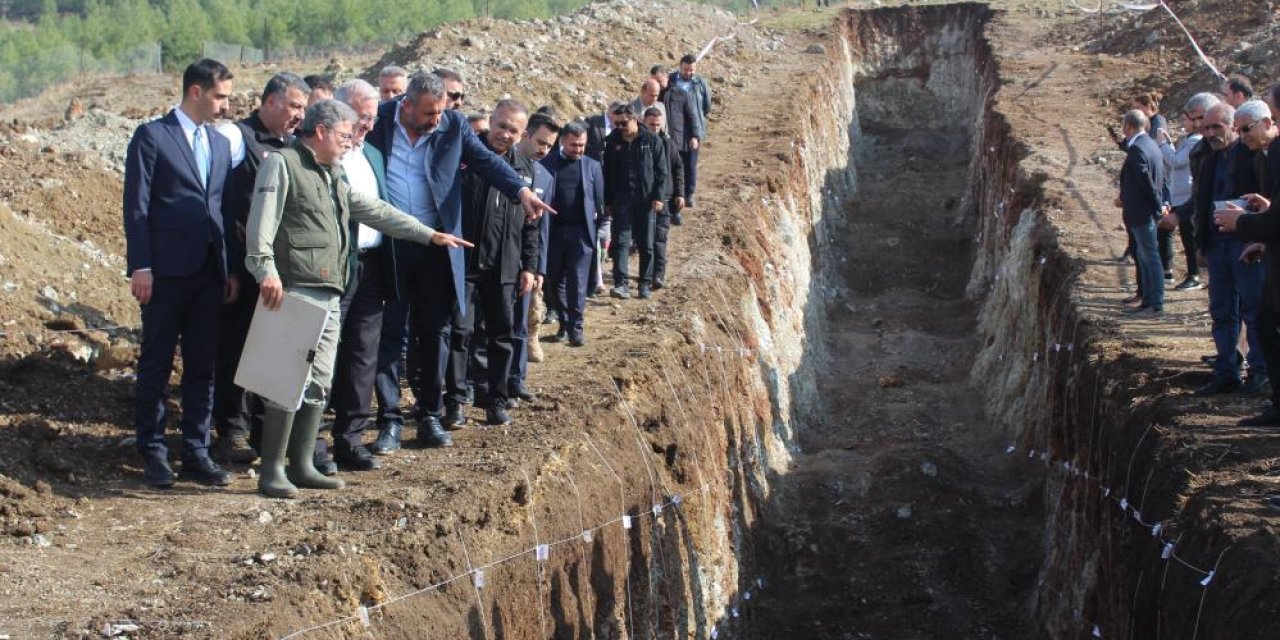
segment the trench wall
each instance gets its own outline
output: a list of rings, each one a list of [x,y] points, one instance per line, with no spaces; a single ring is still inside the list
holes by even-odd
[[[858,196],[856,145],[859,135],[857,78],[900,76],[905,87],[922,82],[968,108],[956,111],[975,131],[968,192],[956,215],[976,218],[975,257],[967,293],[982,304],[979,326],[985,346],[975,360],[971,374],[976,387],[985,390],[992,426],[1020,451],[1030,448],[1112,478],[1128,464],[1144,409],[1109,394],[1121,386],[1114,366],[1097,345],[1098,328],[1079,313],[1071,291],[1081,263],[1060,246],[1052,222],[1035,208],[1045,197],[1043,176],[1019,166],[1027,153],[1001,111],[998,61],[984,35],[984,26],[997,15],[981,3],[844,12],[812,72],[799,79],[791,113],[774,116],[790,128],[744,153],[766,159],[737,190],[738,200],[720,232],[724,248],[719,272],[695,285],[706,297],[688,308],[674,332],[658,334],[654,352],[633,355],[615,379],[620,396],[592,407],[563,407],[565,422],[587,425],[598,434],[589,446],[565,446],[539,469],[528,488],[527,515],[506,527],[525,536],[538,521],[545,541],[548,527],[587,518],[617,513],[612,504],[638,516],[632,530],[611,529],[574,554],[554,554],[547,563],[504,576],[481,597],[464,586],[448,594],[451,611],[408,610],[380,627],[386,637],[419,637],[422,627],[466,618],[472,637],[731,637],[749,611],[749,593],[763,587],[750,570],[760,553],[751,536],[759,510],[799,449],[804,421],[825,410],[814,380],[825,370],[823,305],[843,295],[831,267],[850,247],[844,203]],[[1048,473],[1029,465],[1028,483],[1047,505],[1040,584],[1025,603],[1048,638],[1082,638],[1083,620],[1122,629],[1139,604],[1132,600],[1135,566],[1117,559],[1125,528],[1114,526],[1115,515],[1063,474]],[[600,468],[612,460],[615,466],[572,488],[576,501],[556,475],[556,467]],[[1176,605],[1155,605],[1153,616],[1186,617]],[[656,501],[669,505],[653,517],[644,516]],[[342,627],[352,638],[362,634],[357,623]],[[317,604],[315,612],[350,611]],[[502,547],[501,542],[478,540],[476,546]]]

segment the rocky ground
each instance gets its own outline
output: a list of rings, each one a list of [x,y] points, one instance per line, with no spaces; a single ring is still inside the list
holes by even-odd
[[[454,67],[468,76],[472,106],[509,95],[574,116],[599,111],[609,100],[633,96],[652,63],[669,62],[727,32],[738,36],[717,46],[702,67],[717,89],[718,112],[704,163],[705,203],[676,237],[677,285],[648,304],[591,304],[592,344],[581,352],[549,348],[552,365],[535,369],[533,383],[545,398],[521,409],[512,429],[464,431],[453,452],[408,452],[336,495],[280,503],[257,498],[251,469],[241,467],[231,491],[143,491],[133,450],[127,445],[137,307],[127,297],[119,214],[122,155],[133,126],[175,101],[174,77],[100,79],[59,89],[46,97],[0,110],[0,452],[0,637],[274,637],[428,585],[529,544],[530,525],[542,528],[543,540],[616,516],[617,477],[646,478],[651,467],[675,486],[695,486],[702,472],[670,435],[677,418],[660,407],[641,407],[646,454],[635,455],[636,440],[618,398],[643,398],[645,390],[668,387],[687,401],[680,418],[719,418],[722,405],[694,403],[705,389],[728,383],[694,364],[691,312],[721,298],[713,277],[727,272],[737,246],[739,187],[759,177],[755,159],[735,157],[735,149],[777,136],[769,117],[800,108],[786,80],[804,73],[833,13],[794,11],[768,14],[754,27],[723,11],[681,3],[613,0],[558,19],[520,23],[481,21],[440,28],[393,49],[380,60],[346,61],[342,68],[368,77],[384,64]],[[1107,318],[1130,282],[1124,270],[1107,261],[1124,247],[1110,201],[1119,159],[1102,133],[1132,90],[1155,88],[1175,97],[1214,87],[1168,19],[1157,13],[1084,15],[1066,3],[1007,3],[995,39],[1008,83],[1000,101],[1017,115],[1013,125],[1055,180],[1055,218],[1065,242],[1088,261],[1085,303]],[[1209,347],[1203,293],[1174,297],[1166,325],[1122,325],[1112,318],[1120,356],[1162,363],[1156,386],[1143,393],[1172,398],[1168,457],[1194,471],[1191,481],[1164,487],[1169,508],[1183,507],[1227,538],[1275,531],[1276,516],[1257,506],[1259,497],[1277,488],[1264,474],[1275,468],[1280,446],[1270,434],[1221,432],[1258,403],[1251,399],[1191,400],[1187,391],[1208,375],[1195,364]],[[1174,6],[1222,66],[1255,71],[1264,86],[1277,41],[1271,5],[1202,0]],[[598,544],[545,597],[554,612],[579,611],[581,619],[547,621],[556,629],[510,627],[506,637],[622,637],[620,619],[645,595],[599,589],[599,602],[569,602],[572,586],[609,585],[622,551]],[[387,608],[378,628],[393,637],[421,637],[421,624],[456,636],[505,637],[491,622],[460,621],[479,593],[447,588],[436,598]],[[495,570],[485,604],[496,620],[524,620],[515,612],[544,598],[535,568]],[[258,86],[272,68],[244,70],[241,88]],[[1251,547],[1234,566],[1262,560],[1265,548]],[[885,511],[911,497],[874,497]],[[359,624],[338,626],[339,634],[359,635]],[[85,110],[64,113],[73,96]],[[242,93],[240,111],[253,101]]]

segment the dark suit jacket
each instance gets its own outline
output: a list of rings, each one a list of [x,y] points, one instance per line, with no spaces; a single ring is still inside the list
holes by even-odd
[[[384,236],[382,242],[376,250],[378,254],[378,262],[383,284],[383,299],[388,303],[399,299],[399,286],[396,265],[395,243],[391,237]],[[384,201],[388,201],[385,167],[386,162],[381,152],[370,144],[364,144],[361,148],[372,169],[377,186],[378,197]],[[352,256],[352,270],[348,279],[348,286],[354,286],[359,281],[354,276],[354,262],[359,254],[355,252]],[[349,230],[350,238],[358,238],[358,223],[353,220]]]
[[[585,155],[599,162],[603,162],[604,146],[604,140],[607,135],[606,130],[606,116],[602,114],[598,114],[584,118],[587,129],[587,139]]]
[[[1244,242],[1262,242],[1266,244],[1266,283],[1264,289],[1264,301],[1274,313],[1280,313],[1280,200],[1275,197],[1280,194],[1280,138],[1271,144],[1266,152],[1257,155],[1264,158],[1261,163],[1264,168],[1263,181],[1264,185],[1263,194],[1271,200],[1271,206],[1266,212],[1241,216],[1238,220],[1236,233]]]
[[[1162,193],[1166,181],[1163,157],[1153,139],[1144,133],[1135,137],[1126,150],[1126,159],[1120,171],[1120,191],[1123,210],[1123,218],[1126,225],[1135,226],[1141,225],[1159,218],[1164,200]]]
[[[597,234],[596,225],[596,219],[603,215],[604,199],[604,180],[602,166],[600,162],[585,156],[579,161],[582,172],[582,185],[584,196],[584,206],[586,223],[590,237],[595,240]],[[546,156],[541,162],[551,176],[553,185],[556,173],[564,162],[564,158],[558,146]]]
[[[534,162],[534,171],[533,188],[536,195],[545,202],[550,203],[554,200],[555,182],[554,175],[549,172],[540,162]],[[539,222],[540,229],[537,274],[546,276],[547,260],[550,227],[552,215],[543,215]]]
[[[693,138],[701,139],[706,136],[691,96],[685,91],[673,85],[669,85],[662,95],[661,99],[666,107],[667,115],[666,128],[675,143],[677,150],[682,152],[688,149],[689,140]]]
[[[159,119],[139,126],[129,144],[126,159],[123,201],[123,213],[127,247],[127,272],[150,267],[155,277],[187,277],[198,271],[207,258],[210,242],[217,249],[222,277],[228,274],[228,247],[225,230],[233,227],[235,222],[224,215],[221,205],[222,194],[230,163],[229,141],[206,125],[211,153],[207,188],[201,184],[194,154],[176,115],[171,112]]]
[[[1201,251],[1207,251],[1210,237],[1215,234],[1215,227],[1212,220],[1215,196],[1214,191],[1218,163],[1230,161],[1233,165],[1228,168],[1227,197],[1233,198],[1250,193],[1259,193],[1262,188],[1262,182],[1254,166],[1252,153],[1247,153],[1247,149],[1238,143],[1220,151],[1214,151],[1202,160],[1193,183],[1195,204],[1194,217],[1194,226],[1196,233],[1196,248]]]
[[[428,157],[432,160],[427,172],[428,187],[442,221],[440,230],[461,237],[462,233],[460,170],[463,164],[486,180],[493,187],[512,200],[518,200],[518,193],[527,186],[506,161],[488,149],[473,132],[465,116],[455,110],[446,110],[428,142]],[[366,144],[374,146],[383,156],[384,170],[388,166],[396,127],[396,111],[397,99],[384,102],[378,108],[378,122],[366,138]],[[462,247],[448,249],[456,298],[461,306],[465,307],[464,278],[465,258]]]

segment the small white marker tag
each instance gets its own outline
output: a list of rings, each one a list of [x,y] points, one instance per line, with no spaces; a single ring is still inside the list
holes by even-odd
[[[541,562],[549,559],[549,544],[539,544],[535,549],[535,557],[537,561]]]
[[[682,503],[682,496],[678,495],[674,495],[671,499],[672,504],[677,506]]]
[[[1135,520],[1136,521],[1140,523],[1142,522],[1141,518],[1141,514],[1139,510],[1135,509],[1133,512],[1133,516]]]
[[[739,612],[737,608],[738,607],[733,607],[731,610],[732,617],[737,618],[739,617]]]
[[[1015,445],[1011,445],[1006,448],[1005,453],[1008,454],[1012,454],[1015,450]]]
[[[1098,625],[1094,625],[1092,631],[1092,636],[1096,638],[1102,638],[1102,634],[1100,629]]]
[[[357,610],[357,615],[363,627],[371,627],[371,622],[368,609],[366,606],[360,606]]]
[[[1209,586],[1215,576],[1216,571],[1210,571],[1208,575],[1204,579],[1200,581],[1200,585],[1205,587]]]
[[[709,494],[710,490],[710,486],[709,483],[703,483],[701,487],[701,491],[704,495]]]
[[[744,600],[748,600],[747,601],[751,600],[752,596],[752,595],[750,591],[746,591],[745,593],[744,591]]]
[[[1036,455],[1036,451],[1035,449],[1031,449],[1028,454],[1028,458],[1034,458]]]
[[[1173,543],[1166,543],[1163,548],[1161,554],[1161,558],[1165,560],[1169,559],[1173,552],[1174,547]]]
[[[474,570],[474,586],[478,589],[485,587],[485,575],[483,570]]]
[[[1158,537],[1162,529],[1162,523],[1158,523],[1154,525],[1153,524],[1151,533],[1152,537]]]
[[[1127,511],[1129,504],[1126,498],[1122,498],[1119,505],[1122,511]]]
[[[622,525],[625,530],[630,530],[632,527],[631,516],[627,515],[622,515]]]
[[[759,589],[763,589],[765,585],[765,581],[763,577],[758,577],[756,580],[757,586]]]
[[[1106,498],[1110,496],[1111,490],[1109,487],[1104,487],[1103,490],[1103,497]]]
[[[719,634],[719,632],[718,628],[713,627],[711,631],[710,637],[714,640],[718,638]]]
[[[655,503],[652,508],[652,511],[655,517],[661,516],[662,511],[662,507],[663,508],[661,503]]]
[[[590,529],[582,531],[582,538],[585,543],[591,543],[593,540],[593,533]]]

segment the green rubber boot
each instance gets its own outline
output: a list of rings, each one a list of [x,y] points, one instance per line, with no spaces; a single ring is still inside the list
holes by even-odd
[[[298,488],[287,479],[285,467],[286,451],[294,421],[294,413],[275,408],[268,405],[265,411],[264,422],[259,450],[261,458],[259,482],[259,491],[266,496],[280,498],[294,498],[298,493]]]
[[[342,488],[346,485],[341,479],[324,476],[315,469],[313,462],[316,438],[320,430],[323,408],[304,402],[299,410],[295,412],[292,432],[289,436],[288,451],[289,463],[287,469],[288,479],[298,487],[333,490]]]

